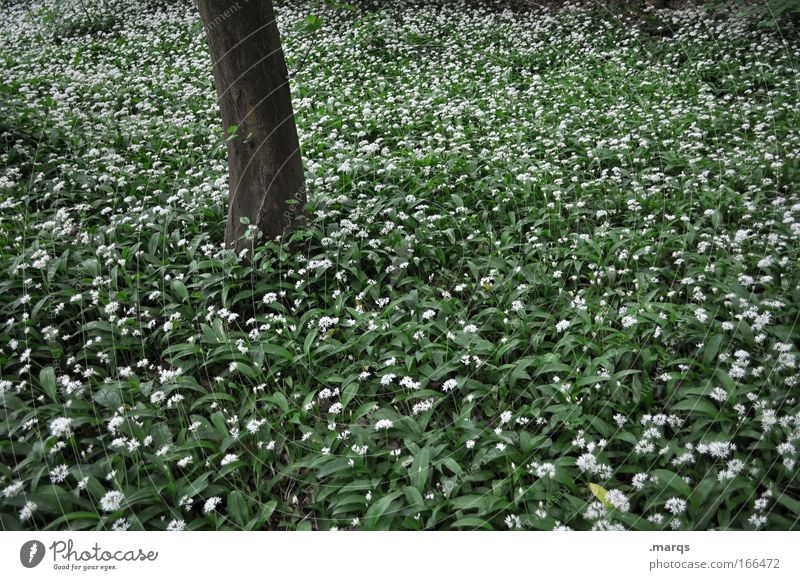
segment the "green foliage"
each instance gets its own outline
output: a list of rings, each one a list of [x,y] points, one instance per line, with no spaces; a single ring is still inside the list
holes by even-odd
[[[114,28],[60,37],[61,21],[90,26],[82,3],[41,0],[30,13],[22,2],[0,11],[0,162],[0,457],[0,526],[4,529],[555,529],[795,529],[800,515],[800,487],[797,482],[800,201],[797,190],[800,137],[793,43],[747,14],[676,11],[627,23],[601,10],[514,13],[486,3],[397,2],[351,7],[292,2],[277,11],[289,64],[307,175],[309,224],[286,241],[258,240],[249,266],[222,249],[227,199],[225,146],[231,131],[220,128],[211,71],[192,2],[83,1],[95,23],[115,18]]]

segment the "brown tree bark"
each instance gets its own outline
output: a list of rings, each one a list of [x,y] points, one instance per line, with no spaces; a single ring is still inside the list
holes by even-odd
[[[210,51],[223,128],[227,131],[235,125],[235,135],[227,144],[230,198],[225,243],[239,252],[246,248],[252,249],[252,240],[241,240],[248,227],[240,218],[245,218],[269,239],[289,233],[302,215],[302,208],[306,201],[303,169],[288,80],[288,73],[271,0],[197,0]]]

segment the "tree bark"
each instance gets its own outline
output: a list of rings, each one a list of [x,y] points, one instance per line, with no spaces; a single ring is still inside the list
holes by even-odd
[[[240,252],[248,247],[252,253],[253,239],[242,240],[248,226],[241,221],[248,221],[268,238],[274,238],[290,232],[302,215],[302,208],[306,201],[303,168],[288,79],[288,73],[271,0],[198,0],[198,6],[205,29],[211,57],[223,128],[227,131],[236,126],[235,135],[226,143],[229,166],[229,209],[225,237],[226,245]]]

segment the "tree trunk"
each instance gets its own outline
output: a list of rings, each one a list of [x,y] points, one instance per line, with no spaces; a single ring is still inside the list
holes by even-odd
[[[248,247],[252,253],[253,239],[241,239],[248,227],[247,220],[269,239],[290,232],[302,215],[302,208],[306,201],[303,169],[288,80],[288,73],[271,0],[198,0],[198,5],[205,29],[211,57],[223,128],[227,131],[236,126],[235,135],[226,143],[229,166],[229,209],[224,243],[240,252]]]

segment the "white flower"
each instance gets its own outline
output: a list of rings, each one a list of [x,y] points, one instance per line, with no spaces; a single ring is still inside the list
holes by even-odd
[[[221,465],[224,466],[234,462],[238,460],[238,455],[234,454],[227,454],[221,461]]]
[[[556,474],[556,469],[553,463],[544,463],[540,464],[536,463],[533,463],[532,466],[535,471],[537,477],[541,478],[548,477],[552,479]]]
[[[727,400],[728,394],[726,390],[720,387],[717,387],[708,395],[713,399],[719,402],[723,402]]]
[[[121,492],[113,490],[108,492],[100,499],[101,508],[106,512],[114,512],[120,508],[125,497]]]
[[[31,518],[34,512],[38,509],[38,505],[34,502],[28,499],[19,514],[20,521],[25,521]]]
[[[408,376],[404,376],[400,381],[400,385],[408,389],[413,390],[418,390],[420,387],[420,383],[414,380]]]
[[[562,320],[556,324],[556,330],[559,332],[563,332],[567,330],[571,324],[568,320]]]
[[[415,404],[412,409],[412,414],[415,415],[425,412],[429,410],[433,407],[433,399],[426,399]]]
[[[2,494],[4,498],[8,498],[13,497],[19,494],[23,489],[23,485],[22,481],[16,481],[3,489]]]
[[[665,509],[674,515],[679,515],[685,511],[688,503],[684,500],[676,497],[672,497],[665,502]]]
[[[67,478],[69,474],[67,465],[63,464],[52,469],[49,474],[52,483],[57,484],[64,482]]]
[[[130,524],[126,518],[120,518],[115,520],[112,526],[112,531],[126,531],[130,528]]]
[[[380,419],[375,425],[375,430],[386,430],[390,429],[393,425],[393,421],[392,421],[388,419]]]
[[[63,436],[69,436],[72,419],[65,417],[59,417],[52,420],[49,425],[51,435],[57,438]]]
[[[632,483],[633,487],[637,490],[641,491],[646,484],[650,476],[645,473],[637,473],[633,478]]]
[[[626,495],[620,491],[615,489],[613,490],[609,490],[606,495],[606,501],[614,507],[619,510],[625,512],[629,511],[630,507],[629,501]]]
[[[517,515],[511,514],[504,519],[505,523],[509,529],[523,529],[523,525],[521,519]]]
[[[207,514],[216,510],[217,505],[222,501],[219,496],[215,496],[210,498],[205,501],[203,509],[203,513]]]
[[[174,519],[169,522],[167,527],[167,531],[182,531],[186,529],[186,524],[184,520]]]
[[[576,462],[577,466],[581,472],[589,472],[593,473],[597,471],[599,467],[596,457],[592,453],[587,453],[581,455]]]

